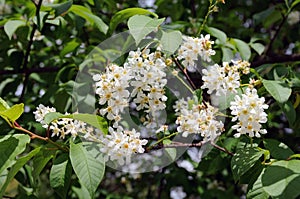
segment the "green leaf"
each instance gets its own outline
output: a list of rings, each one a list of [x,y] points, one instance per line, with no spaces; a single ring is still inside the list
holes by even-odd
[[[125,20],[126,20],[131,17],[135,15],[149,15],[147,14],[154,16],[156,18],[158,18],[158,15],[148,10],[141,8],[128,8],[123,10],[122,10],[116,13],[112,18],[110,22],[110,30],[111,32],[114,31],[118,24]]]
[[[162,35],[161,40],[162,50],[166,52],[165,53],[169,55],[174,53],[179,47],[182,42],[182,36],[180,31],[176,31],[168,32],[162,31]]]
[[[66,46],[61,50],[60,55],[62,57],[63,57],[67,54],[71,52],[74,52],[76,48],[81,44],[79,43],[74,39],[75,40],[72,40],[66,44]]]
[[[55,11],[55,17],[56,17],[65,13],[70,9],[73,3],[73,1],[71,0],[58,4],[49,4],[46,6],[53,8]]]
[[[248,61],[250,59],[251,55],[251,50],[248,44],[245,42],[241,40],[237,39],[232,39],[232,40],[234,43],[243,60],[247,60]]]
[[[25,26],[26,24],[27,23],[23,20],[9,20],[5,23],[4,28],[5,32],[8,36],[9,39],[11,39],[13,34],[14,34],[17,29],[21,26]]]
[[[17,155],[21,154],[26,148],[26,145],[30,142],[30,138],[28,135],[20,134],[16,134],[12,135],[0,136],[0,175],[6,169],[10,167],[15,163],[15,159]]]
[[[255,164],[264,153],[264,152],[265,151],[256,149],[257,148],[247,147],[249,148],[244,148],[237,150],[231,161],[231,166],[234,180],[236,181],[252,167],[255,165]]]
[[[3,100],[0,96],[0,112],[1,112],[10,108],[10,106],[5,102],[7,101]]]
[[[44,122],[49,125],[49,124],[55,120],[60,119],[58,118],[63,118],[65,115],[62,114],[57,112],[49,112],[51,113],[47,113],[44,118]]]
[[[203,100],[203,95],[202,97],[203,93],[203,90],[201,89],[196,89],[194,93],[196,94],[194,95],[198,98],[197,99],[198,104],[201,104]]]
[[[149,17],[141,15],[135,15],[128,20],[128,25],[130,32],[134,38],[136,42],[137,46],[143,38],[153,31],[155,31],[158,27],[159,25],[163,23],[164,19],[153,19]]]
[[[282,105],[281,108],[285,114],[288,120],[289,124],[292,127],[293,126],[295,121],[296,121],[296,111],[293,105],[290,101],[288,101]]]
[[[268,199],[269,197],[269,195],[264,191],[261,180],[262,176],[263,172],[264,174],[265,169],[263,169],[256,181],[254,183],[250,190],[248,190],[247,197],[247,198],[256,199]]]
[[[280,81],[268,80],[263,80],[263,84],[266,89],[274,98],[277,102],[282,103],[286,102],[289,98],[291,94],[292,91],[286,83]]]
[[[286,159],[290,157],[294,152],[286,145],[284,143],[277,141],[279,140],[271,139],[265,139],[264,142],[264,146],[269,150],[272,157],[276,159]]]
[[[251,43],[249,44],[251,48],[252,48],[260,55],[264,52],[265,46],[263,44],[259,43]]]
[[[102,131],[102,133],[107,134],[108,132],[108,126],[107,122],[104,118],[97,115],[91,114],[76,114],[64,115],[60,113],[56,112],[52,112],[45,115],[44,121],[48,124],[49,124],[53,121],[62,118],[71,118],[73,119],[82,121]]]
[[[207,32],[211,35],[215,37],[219,40],[221,44],[225,44],[227,40],[227,38],[226,34],[222,31],[216,28],[210,27],[206,27],[205,31],[206,29],[206,33]]]
[[[225,62],[230,62],[234,57],[234,55],[232,49],[231,49],[227,47],[223,47],[221,48],[222,52],[222,61]]]
[[[50,185],[61,197],[62,198],[66,198],[66,197],[69,187],[71,179],[72,172],[72,168],[71,164],[69,160],[68,154],[64,153],[54,160],[53,165],[51,168],[50,173],[50,178],[49,176],[50,181]]]
[[[72,5],[70,9],[70,11],[79,16],[83,18],[87,21],[92,25],[95,25],[99,30],[105,34],[107,33],[108,27],[99,17],[95,15],[87,8],[83,6],[79,5]]]
[[[82,143],[74,144],[72,141],[70,144],[70,157],[72,165],[73,168],[82,186],[86,187],[91,197],[93,198],[94,194],[104,175],[105,168],[105,164],[104,160],[102,156],[98,156],[97,158],[94,158],[93,154],[92,154],[86,150]]]
[[[7,119],[13,123],[21,116],[24,111],[24,105],[22,102],[21,104],[17,104],[6,110],[2,111],[0,111],[0,116],[4,118],[5,119]]]
[[[35,182],[38,178],[38,177],[43,170],[47,164],[54,156],[56,152],[55,150],[50,150],[49,148],[43,147],[42,147],[39,152],[33,159],[33,163],[32,168],[33,166],[33,172],[32,176]]]
[[[39,152],[40,148],[36,148],[26,155],[18,159],[14,165],[12,167],[7,175],[7,176],[6,180],[4,184],[1,188],[0,193],[0,198],[2,198],[5,191],[7,187],[11,181],[14,177],[25,164],[34,156]]]
[[[291,5],[290,9],[294,8],[296,5],[300,3],[300,0],[297,0],[293,1],[293,3]]]
[[[262,183],[264,191],[268,193],[271,196],[275,198],[283,199],[290,198],[288,199],[296,198],[300,195],[300,191],[299,187],[300,183],[300,160],[291,160],[289,161],[281,161],[275,162],[268,166],[262,176]]]

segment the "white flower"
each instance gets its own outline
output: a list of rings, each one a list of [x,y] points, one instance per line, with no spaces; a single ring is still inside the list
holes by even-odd
[[[84,122],[76,120],[69,118],[60,118],[60,119],[52,121],[49,125],[49,129],[50,129],[52,133],[52,137],[54,136],[58,136],[63,139],[64,139],[66,135],[70,135],[74,138],[79,134],[77,133],[81,133],[85,135],[85,137],[89,137],[92,133],[95,130],[91,127],[87,127],[87,124]],[[36,121],[40,122],[43,126],[43,128],[48,128],[48,125],[44,122],[44,118],[46,114],[52,112],[56,112],[56,109],[52,107],[45,107],[44,105],[40,104],[37,108],[35,112],[34,111]],[[67,112],[65,115],[69,115]]]
[[[289,25],[293,25],[299,23],[300,19],[300,12],[298,11],[292,11],[288,16],[287,21]]]
[[[215,51],[213,50],[212,49],[212,45],[215,42],[210,40],[210,35],[206,34],[208,35],[202,36],[204,35],[200,35],[200,38],[196,38],[184,36],[183,38],[183,42],[179,49],[178,50],[178,59],[183,61],[182,62],[183,66],[187,68],[187,70],[192,71],[190,72],[195,72],[197,67],[196,60],[197,62],[199,56],[205,61],[210,62],[211,60],[210,56],[215,55]]]
[[[232,61],[233,65],[234,66],[230,66],[228,62],[223,62],[222,67],[217,64],[214,65],[202,70],[203,76],[202,75],[203,85],[200,87],[203,89],[207,88],[208,89],[207,93],[211,95],[214,91],[217,96],[225,95],[229,92],[230,93],[237,93],[237,90],[240,86],[240,75],[243,74],[248,74],[250,71],[249,65],[250,66],[249,62],[240,60],[238,61]]]
[[[40,104],[36,109],[36,110],[37,111],[33,112],[35,116],[35,120],[38,122],[39,122],[44,126],[42,127],[47,128],[47,124],[44,122],[44,118],[46,114],[52,112],[56,112],[56,109],[51,107],[51,109],[48,105],[46,108],[43,104]]]
[[[140,140],[140,133],[136,132],[134,128],[132,131],[124,130],[120,127],[118,127],[117,130],[112,129],[114,128],[109,127],[109,133],[111,134],[102,137],[101,139],[103,144],[103,148],[101,148],[101,152],[105,154],[105,158],[107,162],[109,160],[113,161],[117,161],[119,165],[124,165],[125,163],[127,164],[131,161],[131,156],[136,153],[144,153],[144,149],[143,146],[147,144],[148,141],[144,139]]]
[[[178,116],[176,122],[177,126],[177,131],[182,134],[183,137],[186,137],[191,134],[200,134],[205,142],[210,141],[214,141],[221,133],[224,129],[224,125],[221,121],[217,121],[216,115],[218,110],[209,104],[205,105],[192,104],[191,108],[188,107],[188,102],[185,103],[181,100],[174,105],[175,110]],[[178,107],[182,108],[179,111]]]
[[[236,125],[232,126],[232,129],[236,129],[238,133],[233,136],[238,137],[244,134],[248,134],[251,137],[261,137],[261,133],[262,134],[268,133],[265,129],[261,129],[262,127],[261,123],[267,123],[267,114],[263,110],[268,108],[268,105],[264,103],[265,100],[262,96],[261,98],[257,95],[257,91],[254,87],[253,89],[247,88],[245,92],[241,97],[237,95],[234,99],[230,104],[231,114],[234,115],[232,121],[238,121]]]
[[[170,191],[170,198],[175,199],[183,199],[188,195],[183,191],[183,187],[179,186],[181,187],[172,187]]]

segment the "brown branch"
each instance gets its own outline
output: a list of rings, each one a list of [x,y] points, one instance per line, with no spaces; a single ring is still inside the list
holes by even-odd
[[[290,55],[271,55],[264,57],[262,57],[256,61],[255,61],[251,63],[251,67],[257,67],[264,64],[284,63],[299,61],[300,61],[300,54],[294,54]]]
[[[16,122],[14,122],[13,127],[15,129],[23,132],[29,134],[31,139],[37,139],[45,141],[52,144],[53,145],[57,147],[57,148],[67,152],[69,151],[68,148],[63,147],[50,139],[47,137],[43,137],[36,134],[26,129],[21,126]]]
[[[185,68],[183,67],[182,66],[179,62],[175,57],[172,57],[174,62],[175,62],[176,65],[185,76],[187,79],[187,80],[191,86],[193,90],[196,90],[197,88],[192,80],[188,74]]]
[[[164,148],[174,148],[185,147],[187,148],[192,147],[199,147],[203,146],[206,142],[202,141],[195,143],[188,143],[174,142],[174,140],[171,144],[165,145],[161,144],[154,147],[151,147],[152,150],[158,150]],[[232,156],[235,154],[231,152],[227,150],[227,149],[220,146],[212,142],[209,143],[215,148],[228,154]],[[149,150],[146,150],[146,152],[149,152]]]
[[[279,33],[283,26],[287,18],[287,14],[286,16],[283,16],[282,20],[275,32],[275,33],[271,39],[270,40],[270,41],[267,46],[263,56],[268,56],[271,51],[273,44],[277,37],[278,37]]]
[[[44,73],[55,72],[59,71],[60,68],[58,67],[48,67],[46,68],[31,68],[16,70],[0,70],[0,75],[5,75],[22,74],[26,74],[30,75],[32,73]]]

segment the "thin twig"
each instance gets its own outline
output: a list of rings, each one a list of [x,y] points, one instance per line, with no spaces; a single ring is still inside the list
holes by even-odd
[[[264,54],[265,56],[269,55],[270,52],[274,43],[274,42],[278,36],[280,31],[282,28],[287,18],[288,14],[284,16],[283,17],[283,18],[281,22],[276,30],[275,34],[273,36],[270,40],[270,41],[267,46]]]
[[[30,135],[31,139],[37,139],[45,141],[52,144],[53,145],[60,149],[64,151],[68,151],[68,149],[64,147],[63,147],[50,139],[47,137],[43,137],[36,134],[26,129],[21,126],[16,122],[14,122],[13,128],[20,131],[24,132]]]
[[[175,62],[176,65],[185,76],[187,79],[187,80],[193,89],[194,90],[198,89],[197,88],[193,82],[190,77],[187,73],[187,72],[184,68],[175,57],[172,57],[174,62]]]

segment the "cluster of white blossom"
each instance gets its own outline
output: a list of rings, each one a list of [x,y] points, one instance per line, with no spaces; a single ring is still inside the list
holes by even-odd
[[[249,62],[245,61],[232,61],[233,65],[231,67],[228,62],[223,62],[222,66],[216,64],[207,68],[202,70],[203,75],[202,78],[203,82],[204,82],[201,88],[203,89],[207,88],[208,89],[207,93],[212,94],[215,90],[217,96],[226,95],[227,93],[228,92],[233,93],[237,93],[236,89],[240,87],[240,75],[243,74],[248,74],[250,71],[250,66]]]
[[[167,83],[166,74],[164,70],[166,67],[165,61],[162,56],[160,51],[150,53],[149,48],[142,51],[138,50],[136,51],[132,51],[129,53],[128,62],[123,66],[131,68],[131,73],[134,78],[132,80],[130,84],[133,88],[133,90],[131,93],[131,97],[134,98],[133,101],[137,106],[136,108],[139,112],[139,110],[143,110],[148,114],[144,123],[144,125],[151,126],[156,125],[152,120],[153,117],[155,117],[158,111],[165,109],[166,106],[165,103],[167,99],[164,88]]]
[[[191,134],[200,134],[204,141],[214,141],[221,133],[224,129],[224,125],[222,121],[218,121],[216,117],[218,110],[212,106],[207,103],[206,105],[202,104],[191,104],[191,100],[186,101],[183,99],[177,101],[174,107],[177,116],[176,124],[178,125],[177,130],[184,138]]]
[[[238,137],[244,134],[248,134],[251,137],[261,137],[260,133],[261,134],[265,134],[268,132],[264,129],[261,129],[262,127],[261,123],[267,123],[267,114],[263,110],[268,108],[268,105],[263,102],[265,101],[264,97],[258,97],[256,88],[247,88],[245,92],[242,96],[236,95],[234,99],[230,104],[231,114],[235,116],[231,121],[238,121],[237,125],[232,126],[232,129],[236,129],[238,133],[233,136]]]
[[[136,132],[136,130],[134,129],[130,131],[128,130],[123,130],[123,128],[119,126],[116,130],[111,127],[109,127],[109,134],[101,138],[101,142],[104,144],[103,148],[99,149],[106,155],[104,157],[106,161],[110,160],[113,161],[117,161],[119,165],[122,165],[130,163],[131,158],[132,154],[139,153],[144,153],[144,149],[143,146],[147,144],[148,141],[144,139],[140,139],[140,133]]]
[[[124,108],[128,106],[128,99],[130,95],[129,91],[127,89],[129,86],[129,82],[132,77],[130,73],[130,69],[126,67],[121,67],[114,64],[110,64],[106,69],[105,73],[101,74],[97,74],[93,76],[95,83],[96,90],[94,91],[100,96],[99,103],[101,105],[106,105],[105,107],[100,109],[100,114],[110,120],[114,120],[116,124],[121,120],[120,112],[121,113],[123,112]]]
[[[183,36],[183,43],[180,47],[178,51],[178,59],[183,61],[182,62],[183,66],[187,68],[187,70],[191,71],[192,72],[196,71],[196,66],[197,68],[196,61],[198,60],[199,56],[205,61],[210,62],[211,60],[210,56],[215,55],[215,51],[213,50],[212,49],[212,45],[215,42],[210,40],[210,35],[208,34],[204,36],[202,35],[201,34],[200,38],[195,38],[187,36]]]
[[[63,139],[64,139],[66,135],[70,135],[75,138],[78,134],[79,133],[86,134],[90,134],[95,130],[91,127],[88,127],[86,123],[78,120],[76,120],[69,118],[60,118],[62,119],[55,120],[49,124],[49,128],[52,132],[52,136],[58,136]],[[37,108],[35,112],[33,112],[35,116],[36,121],[40,122],[43,126],[44,128],[48,128],[48,124],[45,123],[44,119],[46,114],[52,112],[56,112],[56,109],[52,107],[51,108],[47,106],[47,107],[41,104],[37,107]],[[65,114],[68,115],[68,113]]]

